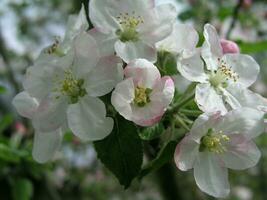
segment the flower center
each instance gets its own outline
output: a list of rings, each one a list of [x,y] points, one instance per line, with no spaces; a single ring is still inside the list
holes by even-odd
[[[68,70],[64,72],[64,78],[61,82],[60,80],[60,86],[59,90],[61,94],[69,97],[71,105],[72,104],[74,104],[78,102],[79,98],[85,96],[87,93],[84,87],[84,80],[82,79],[76,79],[73,74],[70,70]]]
[[[220,66],[218,69],[218,70],[213,72],[210,76],[210,82],[212,86],[216,87],[220,86],[227,87],[227,82],[228,80],[232,80],[236,83],[239,78],[239,75],[230,67],[226,66],[226,62],[225,64],[222,60]]]
[[[224,145],[225,142],[229,142],[230,140],[230,138],[226,135],[223,134],[221,130],[219,133],[214,133],[213,129],[209,129],[208,134],[204,136],[201,138],[201,142],[199,150],[201,152],[207,150],[207,151],[219,154],[226,152],[226,149]]]
[[[135,41],[134,42],[139,40],[139,35],[137,31],[137,28],[139,24],[144,23],[144,21],[142,17],[140,16],[136,16],[134,10],[131,15],[128,13],[120,13],[120,14],[117,18],[118,21],[121,26],[121,29],[117,30],[116,33],[119,37],[122,42],[133,41]]]
[[[135,89],[135,93],[134,104],[138,106],[139,107],[143,107],[150,102],[149,94],[153,91],[151,89],[138,86]]]

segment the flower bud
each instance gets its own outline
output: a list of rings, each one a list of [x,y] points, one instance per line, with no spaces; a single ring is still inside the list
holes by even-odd
[[[238,46],[235,42],[229,40],[223,39],[221,39],[220,42],[221,45],[223,50],[223,54],[232,53],[240,53],[240,50]]]

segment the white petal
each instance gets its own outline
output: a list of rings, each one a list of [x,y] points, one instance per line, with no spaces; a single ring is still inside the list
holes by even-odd
[[[131,104],[134,99],[135,95],[135,89],[132,77],[127,79],[117,84],[116,88],[115,89],[112,94],[111,101],[112,104],[119,113],[125,118],[129,120],[131,120],[132,116],[132,111]]]
[[[199,82],[203,83],[207,82],[208,78],[208,77],[205,73],[204,68],[204,64],[202,60],[198,51],[196,51],[191,57],[179,59],[178,57],[177,64],[177,68],[178,70],[181,74],[183,76],[187,79],[194,82]]]
[[[223,131],[224,134],[237,134],[237,133],[245,135],[249,138],[254,138],[258,136],[262,133],[264,132],[264,113],[255,109],[247,108],[242,107],[242,108],[230,111],[223,118],[222,116],[221,122],[216,125],[214,125],[214,129],[219,131]]]
[[[155,65],[154,65],[150,62],[144,59],[138,59],[131,61],[124,70],[125,76],[127,78],[128,78],[132,77],[134,81],[135,85],[137,85],[143,87],[152,89],[157,82],[159,81],[161,76],[159,71]]]
[[[225,54],[222,59],[227,67],[231,67],[233,71],[235,71],[238,75],[239,77],[237,81],[238,83],[243,85],[244,87],[248,87],[253,84],[256,80],[258,76],[260,69],[259,65],[257,63],[251,56],[240,54]]]
[[[117,18],[121,12],[123,14],[128,13],[132,13],[133,11],[138,15],[136,16],[143,14],[141,13],[149,12],[154,6],[154,0],[134,0],[136,1],[128,0],[91,0],[89,6],[89,12],[90,18],[94,26],[95,27],[102,32],[107,33],[112,31],[115,32],[115,30],[119,29],[119,24],[117,21],[116,16]]]
[[[96,40],[99,50],[101,56],[107,56],[114,55],[115,53],[114,45],[117,40],[117,37],[113,35],[109,34],[105,34],[101,32],[99,32],[96,28],[92,28],[88,33]]]
[[[235,134],[230,136],[230,141],[226,143],[225,147],[227,151],[221,155],[220,155],[225,164],[226,167],[229,168],[237,170],[241,170],[253,167],[257,164],[260,158],[261,154],[254,142],[249,139],[248,139],[243,135],[239,134]]]
[[[201,51],[202,56],[205,61],[207,65],[207,69],[212,70],[217,70],[218,66],[218,58],[221,58],[223,54],[221,45],[220,44],[220,40],[216,30],[212,25],[208,24],[207,23],[204,27],[204,33],[205,41],[202,47],[202,53]]]
[[[154,63],[157,59],[157,55],[156,50],[155,48],[141,41],[133,42],[127,42],[117,41],[115,44],[115,50],[118,56],[120,57],[127,63],[135,59],[142,58],[146,59]]]
[[[154,102],[158,102],[160,104],[164,107],[167,108],[168,105],[172,102],[174,95],[175,89],[173,80],[168,76],[163,76],[160,81],[158,81],[156,85],[155,85],[151,94],[150,95],[150,100]]]
[[[72,40],[80,33],[83,31],[86,31],[89,26],[88,22],[87,22],[85,10],[84,5],[82,5],[78,16],[72,15],[69,17],[66,30],[65,36],[62,44],[61,45],[62,48],[66,53],[69,47],[70,48]]]
[[[217,198],[224,198],[229,194],[230,190],[230,188],[228,180],[228,173],[227,169],[223,166],[221,164],[217,157],[210,153],[200,153],[198,159],[195,163],[194,170],[194,176],[197,184],[200,189],[206,193]]]
[[[56,152],[60,147],[62,139],[62,136],[61,129],[57,129],[56,131],[46,132],[42,132],[36,131],[34,135],[33,150],[32,155],[35,160],[40,163],[44,163],[51,159],[52,159]]]
[[[266,110],[267,106],[267,99],[263,97],[258,94],[251,91],[243,87],[238,85],[232,84],[231,86],[227,87],[227,91],[239,102],[242,107],[248,107],[260,110]]]
[[[172,33],[168,37],[161,41],[156,44],[158,50],[164,50],[172,53],[176,53],[176,54],[180,53],[184,50],[194,51],[198,42],[199,37],[197,32],[192,26],[185,24],[181,24],[177,22],[174,26]]]
[[[166,38],[172,32],[173,28],[173,24],[175,21],[177,17],[177,11],[175,7],[171,4],[162,4],[158,6],[157,5],[155,9],[150,12],[147,12],[142,15],[143,19],[144,19],[144,23],[139,26],[139,32],[141,36],[142,40],[152,45]]]
[[[199,149],[199,144],[194,141],[190,136],[185,136],[181,142],[176,146],[176,148],[174,156],[175,163],[178,169],[183,170],[181,171],[186,171],[193,168],[194,164],[195,161],[198,155]]]
[[[205,83],[203,84],[198,84],[196,87],[195,98],[198,105],[200,109],[204,112],[211,113],[219,111],[223,114],[227,112],[227,110],[223,102],[222,96],[218,94],[217,93],[213,87],[209,84],[205,84]]]
[[[15,107],[19,114],[24,117],[29,118],[31,119],[33,116],[39,104],[37,100],[29,95],[28,93],[24,91],[16,95],[13,100],[12,103]]]
[[[75,38],[73,46],[75,55],[74,66],[75,73],[77,77],[81,77],[85,75],[86,73],[90,72],[91,69],[95,68],[100,58],[100,55],[97,44],[93,37],[87,33],[86,34],[85,32],[80,34]]]
[[[94,69],[92,69],[88,75],[86,75],[85,87],[87,92],[89,96],[102,96],[108,93],[115,87],[118,82],[122,81],[123,77],[123,75],[122,60],[115,56],[109,56],[107,57],[102,57],[99,61],[97,65]]]
[[[40,131],[41,132],[49,132],[55,130],[59,128],[65,123],[66,119],[67,100],[62,97],[61,96],[58,100],[54,97],[47,97],[41,101],[38,108],[35,113],[33,117],[33,122],[34,128]]]
[[[67,112],[68,125],[71,130],[76,136],[85,141],[93,141],[100,140],[104,138],[112,132],[114,122],[112,118],[106,117],[106,112],[105,105],[102,101],[97,98],[92,98],[85,95],[79,102],[75,104],[69,105]]]

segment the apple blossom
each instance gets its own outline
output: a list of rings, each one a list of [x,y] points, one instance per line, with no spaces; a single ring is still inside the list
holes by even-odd
[[[190,52],[194,52],[196,48],[199,38],[197,31],[191,26],[186,24],[182,24],[178,22],[177,21],[174,25],[172,33],[166,38],[160,42],[156,43],[156,46],[159,51],[166,51],[178,56],[181,57],[183,56],[183,53]]]
[[[189,134],[185,136],[183,140],[177,145],[174,156],[176,165],[180,170],[185,171],[193,168],[196,183],[201,190],[217,198],[223,198],[227,196],[230,191],[228,179],[228,173],[227,168],[238,170],[246,169],[255,166],[259,160],[261,154],[257,147],[252,140],[264,131],[263,117],[264,113],[247,107],[242,109],[232,110],[223,116],[218,113],[212,114],[211,115],[205,114],[201,115],[194,123],[192,128]]]
[[[124,70],[125,80],[121,82],[116,86],[114,91],[113,91],[111,100],[112,104],[119,113],[125,118],[141,126],[150,126],[160,121],[169,104],[170,104],[173,98],[174,94],[174,84],[172,80],[169,76],[165,76],[161,78],[161,76],[156,66],[155,66],[150,62],[144,59],[136,59],[129,63]]]
[[[106,48],[113,51],[127,63],[134,59],[143,58],[156,63],[157,57],[155,45],[157,42],[162,40],[170,34],[172,30],[174,21],[176,20],[177,14],[175,7],[171,4],[167,4],[156,6],[154,0],[134,0],[136,1],[128,0],[90,0],[89,11],[90,18],[95,28],[92,33],[99,39],[104,38],[108,45]]]
[[[41,133],[50,133],[61,130],[64,127],[69,127],[74,134],[83,140],[99,140],[104,138],[112,131],[113,125],[113,120],[106,116],[106,111],[104,103],[96,97],[105,95],[111,91],[117,82],[121,81],[123,76],[122,69],[122,63],[120,59],[115,56],[104,57],[100,57],[95,40],[88,34],[84,32],[76,36],[70,49],[66,55],[55,57],[47,56],[44,51],[36,61],[34,66],[27,69],[26,78],[23,85],[28,94],[27,98],[25,96],[16,96],[13,102],[16,108],[20,111],[20,106],[23,106],[23,102],[28,102],[29,96],[39,101],[37,106],[26,109],[22,108],[24,111],[23,116],[28,116],[27,112],[32,113],[32,109],[36,110],[31,118],[33,122],[34,127],[40,134],[36,138],[44,139],[45,136]]]
[[[206,23],[204,33],[205,41],[202,47],[201,52],[197,52],[190,57],[184,59],[177,63],[178,69],[182,75],[190,81],[198,82],[200,83],[196,86],[195,99],[200,109],[205,112],[213,112],[220,111],[224,113],[231,109],[239,107],[242,103],[229,92],[229,88],[233,88],[230,90],[237,90],[237,88],[247,89],[250,86],[256,81],[260,67],[253,58],[247,55],[239,54],[223,54],[223,52],[218,35],[214,27]],[[202,60],[202,57],[205,62],[205,66]]]

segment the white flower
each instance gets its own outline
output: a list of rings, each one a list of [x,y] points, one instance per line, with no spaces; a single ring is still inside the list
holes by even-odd
[[[115,56],[104,57],[100,58],[97,46],[95,40],[88,34],[84,32],[76,36],[70,49],[66,55],[55,57],[47,56],[44,51],[36,62],[34,66],[27,69],[26,78],[23,84],[27,95],[18,95],[14,98],[13,103],[17,109],[23,115],[32,119],[35,130],[39,133],[35,138],[35,143],[38,143],[45,138],[53,140],[53,133],[58,132],[65,127],[69,127],[73,133],[81,139],[86,141],[88,140],[92,141],[102,139],[108,135],[112,130],[113,126],[113,122],[112,118],[106,117],[106,111],[104,103],[96,97],[102,96],[110,92],[118,82],[122,80],[123,76],[121,60]],[[28,115],[27,112],[32,113],[31,107],[29,102],[36,102],[33,115]],[[46,161],[46,159],[38,158],[39,154],[34,153],[36,160]],[[39,149],[37,152],[44,152]],[[51,149],[51,154],[55,150]],[[30,100],[31,97],[35,100]],[[50,135],[45,133],[51,133]]]
[[[127,63],[134,59],[140,58],[144,58],[152,62],[155,62],[157,58],[155,43],[162,40],[170,34],[172,30],[173,24],[177,16],[177,12],[175,8],[172,4],[167,4],[156,6],[154,0],[91,0],[89,6],[90,10],[89,12],[91,21],[96,29],[93,30],[97,39],[105,38],[108,44],[107,48],[112,51],[115,47],[115,52]],[[95,34],[95,32],[99,32]]]
[[[245,89],[252,85],[256,81],[260,68],[259,66],[253,58],[247,55],[239,54],[223,54],[222,48],[220,44],[220,40],[214,27],[206,23],[204,33],[205,41],[202,47],[201,54],[198,52],[189,57],[178,62],[178,69],[182,75],[190,81],[199,82],[199,83],[196,87],[196,92],[195,99],[200,109],[205,112],[211,112],[220,111],[225,114],[228,110],[237,108],[243,103],[239,99],[234,97],[229,91],[229,87],[233,90],[237,90],[241,88]],[[202,57],[205,62],[205,68],[202,59]]]
[[[185,171],[194,168],[194,175],[196,183],[200,189],[208,194],[218,198],[225,198],[229,193],[228,171],[227,168],[238,170],[246,169],[255,166],[259,160],[261,154],[260,152],[252,140],[264,131],[263,117],[263,113],[254,109],[248,108],[243,108],[231,111],[224,116],[217,113],[209,116],[205,114],[201,115],[195,122],[189,134],[177,145],[174,157],[176,165],[180,170]]]
[[[125,80],[119,83],[116,87],[112,94],[111,100],[112,104],[115,108],[122,116],[128,120],[132,121],[141,126],[150,126],[158,122],[162,117],[168,106],[171,102],[173,98],[174,94],[174,84],[171,78],[167,76],[161,78],[161,76],[156,66],[146,60],[142,59],[136,59],[129,63],[127,67],[124,70]]]
[[[194,52],[196,48],[199,38],[197,31],[191,26],[186,24],[182,24],[178,22],[177,21],[174,25],[172,33],[166,38],[163,40],[157,43],[156,44],[157,49],[162,51],[166,51],[175,54],[173,55],[178,55],[179,57],[183,57],[185,53],[190,52]]]

